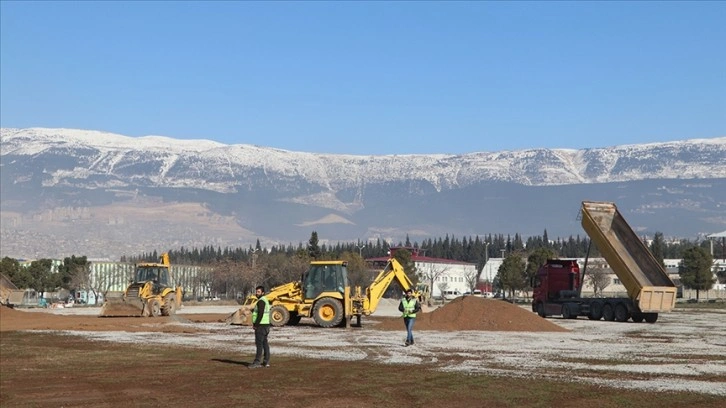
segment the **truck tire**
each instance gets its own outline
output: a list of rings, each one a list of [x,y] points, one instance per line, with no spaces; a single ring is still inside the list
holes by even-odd
[[[573,312],[572,308],[570,304],[564,304],[562,307],[562,315],[563,319],[575,319],[577,318],[577,314],[573,314]]]
[[[270,310],[270,322],[271,326],[276,327],[281,327],[287,324],[290,318],[290,314],[288,310],[284,306],[280,305],[275,305]]]
[[[603,319],[606,321],[614,321],[615,319],[615,315],[613,306],[610,303],[606,303],[603,307]]]
[[[546,318],[545,310],[544,308],[544,304],[541,302],[537,304],[537,313],[540,317],[545,318]]]
[[[616,304],[614,310],[615,320],[618,322],[625,322],[630,318],[630,314],[626,305],[622,302]]]
[[[657,321],[658,317],[658,313],[645,313],[644,316],[645,321],[648,323],[654,323]]]
[[[599,301],[593,301],[590,306],[590,310],[588,314],[588,319],[593,320],[601,320],[603,316],[603,302]]]
[[[313,315],[314,320],[319,326],[328,328],[329,327],[334,327],[340,324],[343,318],[343,309],[342,304],[338,300],[331,298],[325,298],[317,302],[314,308]]]
[[[644,315],[641,313],[633,313],[631,317],[634,323],[639,323],[643,322],[644,318]]]

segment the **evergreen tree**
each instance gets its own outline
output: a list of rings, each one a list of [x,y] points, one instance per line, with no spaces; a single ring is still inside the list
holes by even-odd
[[[649,248],[651,252],[656,259],[660,264],[661,266],[665,268],[664,258],[665,248],[665,243],[662,232],[656,232]]]
[[[320,259],[323,252],[319,246],[318,241],[318,235],[316,231],[313,231],[310,238],[308,242],[307,250],[308,256],[314,260]]]
[[[713,260],[709,252],[698,246],[693,246],[685,251],[681,262],[679,266],[679,273],[681,282],[687,288],[696,290],[696,298],[698,301],[700,290],[710,290],[715,282],[715,278],[711,269]]]

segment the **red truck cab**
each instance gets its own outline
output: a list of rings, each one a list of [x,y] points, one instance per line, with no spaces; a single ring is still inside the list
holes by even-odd
[[[544,316],[546,307],[549,302],[557,302],[565,299],[579,296],[580,280],[580,269],[576,260],[560,259],[553,260],[549,259],[544,265],[540,267],[534,279],[533,286],[533,293],[532,310]],[[555,314],[551,311],[547,311],[546,314]],[[558,310],[560,306],[555,306]]]

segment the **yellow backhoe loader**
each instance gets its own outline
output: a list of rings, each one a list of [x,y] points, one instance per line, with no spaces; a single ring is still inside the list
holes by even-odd
[[[173,315],[181,307],[182,297],[182,287],[173,285],[168,253],[163,253],[160,258],[159,263],[138,263],[135,268],[135,273],[132,281],[121,297],[106,297],[100,316],[104,317],[123,316],[134,316],[153,317]]]
[[[343,261],[313,261],[301,280],[284,284],[271,289],[266,295],[271,304],[270,316],[271,326],[297,325],[302,317],[311,317],[320,327],[331,327],[350,324],[351,317],[356,316],[358,326],[362,316],[374,313],[384,293],[393,281],[397,281],[404,291],[410,288],[416,290],[416,295],[423,301],[430,292],[427,285],[420,285],[415,288],[398,261],[392,258],[371,284],[366,288],[350,287],[347,272],[347,263]],[[250,315],[258,299],[254,296],[249,296],[242,307],[226,319],[228,324],[251,324]]]

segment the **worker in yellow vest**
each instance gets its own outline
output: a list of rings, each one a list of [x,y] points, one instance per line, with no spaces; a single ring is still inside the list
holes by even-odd
[[[268,341],[268,337],[270,330],[270,303],[265,295],[264,297],[265,289],[262,285],[256,288],[256,296],[258,299],[252,314],[252,322],[255,333],[256,356],[254,362],[247,367],[249,368],[270,367],[270,351]]]
[[[413,296],[413,290],[410,288],[405,291],[405,296],[401,301],[398,309],[404,314],[402,315],[407,331],[407,337],[404,346],[409,346],[414,344],[413,329],[416,317],[416,313],[421,310],[421,306],[417,298]]]

